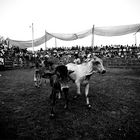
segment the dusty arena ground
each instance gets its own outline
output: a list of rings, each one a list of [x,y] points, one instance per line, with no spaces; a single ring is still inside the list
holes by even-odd
[[[84,94],[78,99],[74,101],[73,96],[75,95],[76,91],[75,85],[72,82],[69,94],[70,103],[69,104],[69,110],[63,110],[64,100],[62,99],[58,100],[56,110],[57,115],[55,119],[50,119],[49,115],[50,111],[50,102],[49,97],[51,88],[47,82],[47,86],[43,82],[42,88],[38,89],[34,87],[33,78],[33,69],[20,69],[18,70],[0,71],[1,76],[0,77],[0,140],[43,140],[112,140],[130,140],[138,138],[140,135],[140,70],[113,69],[109,69],[105,75],[100,75],[96,74],[92,76],[90,83],[90,101],[92,105],[92,109],[88,110],[85,105],[85,101]]]

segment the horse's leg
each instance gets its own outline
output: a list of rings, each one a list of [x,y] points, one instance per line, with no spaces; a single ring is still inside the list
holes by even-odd
[[[52,90],[51,97],[50,97],[52,101],[51,106],[51,112],[50,117],[54,117],[55,115],[54,106],[55,108],[56,98],[56,92],[53,88]]]
[[[38,82],[39,87],[38,85],[39,88],[42,84],[42,80],[43,80],[40,74],[38,74],[39,82],[38,80],[39,84]]]
[[[41,85],[41,76],[39,72],[36,74],[37,80],[37,87],[39,88]]]
[[[49,97],[52,102],[53,99],[53,89]]]
[[[89,109],[90,107],[91,109],[91,106],[89,102],[89,96],[88,98],[89,88],[89,84],[88,82],[85,86],[85,93],[86,99],[86,103]]]
[[[61,99],[62,95],[62,91],[60,83],[56,83],[59,85],[57,85],[58,91],[58,99]]]
[[[37,81],[35,73],[34,75],[34,82],[36,88],[37,86]]]
[[[65,97],[65,104],[64,108],[67,109],[68,109],[68,102],[69,102],[68,98],[68,94],[69,88],[63,88],[63,92]]]
[[[38,87],[37,76],[37,71],[35,71],[34,76],[34,81],[35,87]]]
[[[62,91],[59,91],[58,94],[58,99],[61,99],[62,93]]]

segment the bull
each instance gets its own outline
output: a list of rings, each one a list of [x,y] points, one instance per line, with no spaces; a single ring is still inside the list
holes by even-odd
[[[106,71],[103,65],[103,61],[99,58],[97,56],[93,56],[90,61],[86,62],[85,62],[81,64],[68,63],[66,66],[67,66],[68,70],[74,71],[75,72],[71,73],[70,77],[74,80],[75,80],[75,82],[77,89],[77,95],[73,98],[76,98],[80,96],[81,94],[80,88],[81,84],[85,85],[85,90],[86,104],[88,108],[91,108],[91,104],[89,102],[89,96],[88,98],[89,90],[89,84],[90,78],[93,74],[97,72],[103,74],[106,72]]]

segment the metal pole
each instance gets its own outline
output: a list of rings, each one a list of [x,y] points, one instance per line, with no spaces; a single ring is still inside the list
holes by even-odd
[[[140,31],[140,27],[136,32],[136,33],[133,34],[139,33],[138,32]]]
[[[46,43],[47,39],[46,30],[45,31],[45,51],[47,48],[47,41]]]
[[[33,22],[32,24],[32,42],[33,54],[34,52],[34,31]]]
[[[135,44],[137,47],[137,38],[136,34],[140,31],[140,27],[133,35],[135,35]]]
[[[135,33],[135,46],[137,46],[137,37]]]
[[[94,26],[93,24],[92,33],[92,41],[91,45],[94,49]]]
[[[55,48],[57,48],[57,41],[55,37]]]
[[[136,36],[137,32],[133,34],[135,38],[135,46],[137,46],[137,37]]]

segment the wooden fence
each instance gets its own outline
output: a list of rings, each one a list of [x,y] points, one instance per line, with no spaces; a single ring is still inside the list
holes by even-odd
[[[105,67],[110,68],[122,68],[126,69],[124,68],[136,69],[140,69],[140,59],[129,58],[125,59],[126,58],[105,58],[103,59],[104,65]],[[9,69],[10,67],[10,69],[17,68],[29,68],[34,67],[34,63],[29,62],[27,63],[28,62],[23,62],[22,64],[18,62],[13,62],[9,60],[10,61],[5,61],[5,69]],[[62,59],[61,62],[62,60],[66,63],[63,64],[67,63],[67,60],[63,59],[65,60]],[[59,59],[58,61],[60,61]]]
[[[109,68],[125,68],[136,69],[140,69],[140,59],[128,58],[127,59],[123,58],[107,58],[102,61],[104,61],[104,65]]]

